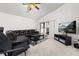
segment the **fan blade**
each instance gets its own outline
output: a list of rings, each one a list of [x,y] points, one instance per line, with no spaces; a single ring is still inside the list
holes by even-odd
[[[28,5],[30,3],[21,3],[24,5]]]
[[[33,3],[36,4],[41,4],[39,3]]]
[[[34,8],[35,7],[38,11],[39,9],[38,5],[37,7],[36,4],[33,4]]]
[[[41,4],[39,3],[22,3],[23,5],[34,4]]]

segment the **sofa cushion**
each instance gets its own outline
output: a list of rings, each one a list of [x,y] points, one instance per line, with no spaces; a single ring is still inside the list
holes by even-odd
[[[13,41],[16,42],[22,42],[27,40],[28,38],[23,35],[21,36],[17,36],[17,40]]]
[[[7,37],[11,40],[13,41],[16,40],[16,36],[17,37],[15,33],[11,32],[9,33],[7,33]]]

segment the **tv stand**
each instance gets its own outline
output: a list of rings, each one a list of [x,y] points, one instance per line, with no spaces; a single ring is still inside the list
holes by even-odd
[[[71,37],[66,35],[54,34],[54,39],[68,46],[72,44],[72,42]]]

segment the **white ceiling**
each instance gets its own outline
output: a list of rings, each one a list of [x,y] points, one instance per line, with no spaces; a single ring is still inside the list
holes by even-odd
[[[25,17],[33,19],[39,19],[43,17],[49,13],[55,10],[64,4],[60,3],[44,3],[38,4],[38,5],[40,9],[39,10],[35,9],[32,9],[29,13],[27,10],[27,5],[26,7],[24,6],[20,3],[0,3],[0,12],[3,12],[11,14]]]

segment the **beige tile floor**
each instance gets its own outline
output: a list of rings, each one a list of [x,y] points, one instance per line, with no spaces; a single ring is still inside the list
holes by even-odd
[[[38,44],[39,45],[31,46],[31,48],[29,48],[27,52],[27,56],[79,56],[79,49],[77,49],[72,46],[66,46],[59,42],[53,39],[48,39],[44,41],[43,42]],[[24,53],[23,53],[18,56],[20,56],[24,55]]]

